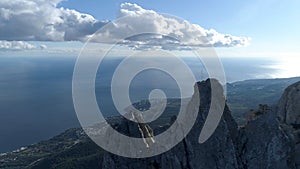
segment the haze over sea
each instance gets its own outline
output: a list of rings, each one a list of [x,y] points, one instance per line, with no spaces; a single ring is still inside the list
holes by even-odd
[[[79,126],[73,106],[72,97],[72,76],[76,58],[66,57],[7,57],[1,56],[0,69],[0,131],[1,135],[0,144],[0,152],[10,151],[51,137],[69,128]],[[249,79],[266,78],[275,78],[299,76],[296,65],[294,68],[291,63],[282,62],[273,58],[221,58],[225,70],[227,81],[232,82]],[[115,58],[107,60],[105,64],[101,66],[99,72],[103,69],[103,75],[99,76],[96,86],[97,86],[96,93],[99,98],[109,98],[110,96],[102,90],[107,86],[100,82],[103,81],[109,85],[109,81],[115,67],[120,62],[120,58]],[[131,91],[133,100],[138,100],[147,96],[147,92],[141,95],[139,91],[141,87],[149,90],[156,87],[155,79],[150,78],[156,71],[151,72],[145,72],[144,77],[137,77],[133,83],[137,88]],[[191,67],[195,74],[200,74],[203,72],[199,69],[199,64],[190,58],[184,58],[185,62]],[[106,103],[100,103],[106,105],[104,111],[106,116],[112,115],[110,109],[110,98]],[[176,97],[176,92],[169,92],[169,97]],[[156,77],[160,78],[171,78],[161,74]],[[166,87],[170,87],[170,84],[165,83],[162,88]],[[206,77],[199,75],[198,80]]]

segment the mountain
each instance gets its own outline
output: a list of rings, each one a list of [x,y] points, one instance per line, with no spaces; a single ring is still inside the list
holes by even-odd
[[[286,88],[292,84],[300,81],[300,77],[292,77],[294,78],[289,78],[267,79],[257,79],[241,81],[227,84],[227,102],[232,112],[233,117],[234,117],[239,125],[243,125],[246,121],[247,114],[252,110],[256,109],[259,104],[275,105],[278,101]]]
[[[278,104],[277,109],[280,121],[287,124],[292,125],[296,128],[300,128],[300,126],[297,125],[300,124],[300,82],[299,82],[290,86],[286,89],[285,89],[284,93],[281,98]]]
[[[150,158],[136,159],[126,158],[111,154],[100,148],[85,135],[82,129],[71,129],[47,141],[44,141],[37,144],[22,148],[16,151],[0,155],[0,168],[7,169],[17,169],[21,168],[34,169],[46,169],[56,168],[60,169],[71,168],[78,169],[109,168],[136,169],[140,168],[159,169],[167,169],[171,168],[186,169],[204,169],[208,168],[247,169],[265,168],[272,169],[292,169],[300,168],[299,131],[296,127],[299,121],[288,122],[281,119],[282,115],[298,113],[300,109],[282,109],[282,106],[288,107],[298,103],[300,94],[294,86],[298,86],[300,82],[286,89],[277,106],[273,107],[261,104],[258,110],[253,110],[248,116],[246,124],[239,128],[237,124],[233,118],[229,109],[226,105],[220,122],[212,137],[202,144],[198,144],[198,138],[209,110],[211,99],[211,85],[216,80],[207,80],[202,82],[198,82],[199,93],[195,92],[191,100],[187,106],[187,112],[195,109],[193,102],[200,97],[200,102],[198,115],[194,126],[186,138],[168,152]],[[126,120],[120,117],[115,117],[108,120],[116,128],[121,129],[123,133],[137,136],[142,134],[136,129],[137,125]],[[167,128],[171,125],[173,116],[169,118],[169,123],[165,123],[166,115],[162,126],[157,124],[150,126],[156,134]],[[219,93],[223,93],[221,85],[219,85]]]
[[[72,100],[72,89],[71,91],[72,81],[73,65],[76,60],[47,59],[43,60],[34,61],[36,66],[29,78],[21,76],[21,81],[17,83],[13,83],[18,79],[9,79],[12,77],[20,77],[12,74],[12,76],[6,75],[1,76],[2,80],[0,84],[1,91],[0,104],[0,121],[1,125],[0,130],[1,135],[0,144],[0,153],[12,151],[18,148],[50,138],[69,128],[80,127],[74,108]],[[287,79],[251,80],[231,83],[227,85],[227,102],[233,117],[240,126],[245,123],[248,112],[252,109],[256,109],[259,104],[265,104],[272,105],[277,103],[285,88],[295,82],[300,80],[300,78],[291,78]],[[119,114],[113,107],[113,102],[110,94],[110,88],[100,87],[96,84],[96,94],[99,106],[106,117]],[[148,98],[148,95],[153,88],[145,88],[153,83],[142,82],[138,88],[130,92],[133,97],[132,100],[135,101],[139,99]],[[181,100],[172,99],[169,105],[166,113],[170,112],[177,107]],[[113,65],[112,69],[114,70],[120,61],[114,58],[105,68],[104,70]],[[162,90],[167,93],[172,93],[169,97],[173,97],[173,89],[168,91]],[[110,81],[105,74],[103,81]],[[53,69],[55,65],[60,65],[58,69]],[[27,62],[33,62],[33,60],[23,60]],[[24,63],[22,58],[19,62]],[[151,80],[153,77],[148,76]],[[49,68],[52,68],[50,72]]]
[[[300,117],[300,82],[298,82],[286,88],[276,108],[279,119],[280,122],[288,126],[292,126],[293,130],[293,133],[296,145],[295,148],[295,157],[299,157],[297,158],[296,159],[296,165],[300,168]]]

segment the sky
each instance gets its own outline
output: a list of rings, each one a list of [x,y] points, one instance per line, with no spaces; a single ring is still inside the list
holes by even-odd
[[[294,0],[287,1],[277,0],[247,0],[243,1],[235,0],[224,1],[210,0],[191,0],[187,1],[177,0],[151,1],[147,0],[133,1],[108,0],[96,1],[68,0],[17,0],[13,1],[7,0],[1,0],[0,5],[0,55],[30,55],[76,55],[85,42],[90,36],[109,22],[121,17],[130,15],[129,17],[109,29],[109,35],[100,37],[101,41],[106,38],[118,41],[128,34],[139,31],[163,33],[178,38],[180,42],[172,42],[166,37],[159,37],[147,36],[141,41],[138,36],[122,42],[121,44],[138,50],[153,47],[169,50],[185,50],[187,46],[203,47],[208,43],[213,45],[220,56],[241,57],[298,57],[300,53],[299,42],[300,36],[298,32],[300,28],[300,1]],[[175,21],[167,15],[172,15],[181,18],[187,22]],[[124,22],[132,28],[129,32],[124,24]],[[162,23],[169,23],[167,27]],[[177,25],[171,29],[170,25]]]

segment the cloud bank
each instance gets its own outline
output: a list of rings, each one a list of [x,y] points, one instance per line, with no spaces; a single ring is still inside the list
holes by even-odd
[[[211,45],[215,47],[226,47],[245,46],[249,44],[249,38],[220,33],[213,29],[207,30],[196,24],[193,24],[185,20],[177,19],[173,17],[160,14],[152,10],[144,9],[136,4],[126,3],[122,3],[116,18],[118,20],[103,34],[98,34],[98,40],[96,37],[94,41],[111,43],[118,42],[123,45],[138,49],[159,48],[171,50],[176,49],[187,49],[190,47],[203,47]],[[88,14],[81,13],[75,10],[60,8],[57,6],[62,0],[0,0],[0,40],[17,41],[85,41],[99,29],[111,22],[105,20],[101,21]],[[133,36],[137,32],[144,32],[146,33]]]
[[[20,41],[0,41],[0,50],[29,50],[38,48],[36,46],[26,42]]]
[[[68,41],[77,40],[82,41],[86,39],[86,36],[92,34],[101,27],[109,21],[100,21],[96,20],[93,16],[86,14],[81,13],[74,10],[66,9],[57,7],[58,3],[62,0],[0,0],[0,39],[3,40],[35,41]]]
[[[168,16],[160,14],[152,10],[147,10],[135,4],[127,3],[123,3],[117,17],[117,21],[109,26],[109,27],[104,33],[99,35],[99,40],[110,41],[108,40],[117,41],[125,37],[129,37],[119,43],[128,45],[128,46],[139,49],[150,48],[159,48],[171,50],[176,49],[188,49],[191,47],[205,47],[209,46],[220,47],[226,47],[245,46],[249,44],[250,38],[234,36],[227,34],[222,34],[213,29],[207,30],[196,24],[193,24],[185,20],[178,19],[173,16]],[[131,36],[137,32],[145,32],[145,34]],[[150,32],[150,34],[146,33]]]

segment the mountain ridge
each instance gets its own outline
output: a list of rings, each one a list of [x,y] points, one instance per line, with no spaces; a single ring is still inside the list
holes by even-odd
[[[202,127],[209,108],[210,96],[210,79],[197,83],[201,93],[202,103],[199,108],[199,113],[195,125],[185,139],[169,151],[160,155],[154,157],[143,159],[130,159],[114,155],[103,150],[96,145],[85,135],[81,129],[72,129],[54,138],[49,142],[56,143],[53,147],[59,147],[55,153],[52,148],[44,150],[40,147],[36,149],[40,151],[40,156],[32,157],[29,164],[21,166],[16,164],[16,161],[22,162],[22,156],[24,162],[29,156],[23,153],[30,150],[30,148],[26,148],[17,152],[0,156],[0,168],[7,169],[28,168],[34,169],[37,168],[62,168],[83,168],[104,168],[131,168],[133,169],[142,167],[151,169],[166,168],[185,168],[189,169],[214,168],[237,168],[242,169],[269,168],[282,169],[295,168],[299,167],[298,163],[296,141],[294,134],[294,130],[291,126],[281,123],[277,118],[277,112],[273,107],[265,106],[261,106],[258,110],[253,112],[252,118],[248,120],[245,126],[239,128],[237,124],[231,115],[229,108],[225,106],[224,113],[220,123],[217,129],[211,138],[203,144],[198,143],[199,132]],[[13,161],[9,167],[9,162],[5,162],[5,158]],[[129,125],[125,121],[116,125]],[[156,130],[162,130],[172,123],[169,124]],[[27,154],[34,154],[31,151]],[[48,151],[48,154],[42,154]],[[43,146],[42,142],[39,146]]]

